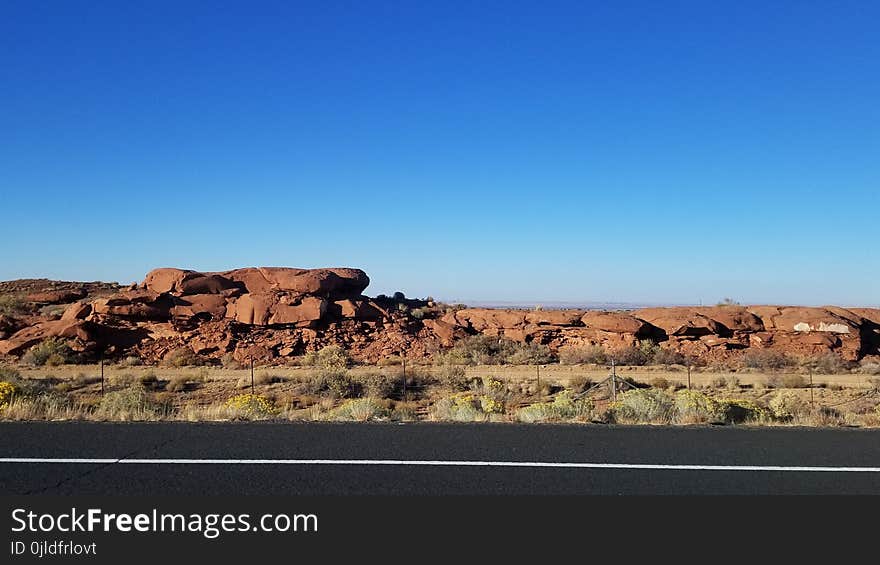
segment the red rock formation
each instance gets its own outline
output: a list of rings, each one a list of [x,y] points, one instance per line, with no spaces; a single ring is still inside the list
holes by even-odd
[[[32,293],[26,296],[27,301],[48,304],[63,304],[72,302],[86,297],[88,292],[83,288],[73,288],[75,289],[55,290],[50,290]]]
[[[143,282],[125,289],[97,283],[58,283],[42,280],[1,283],[19,294],[31,287],[30,302],[69,304],[59,320],[40,315],[35,307],[22,314],[0,316],[0,355],[17,356],[48,337],[65,337],[77,351],[118,355],[135,354],[156,363],[178,347],[190,347],[195,353],[216,360],[228,353],[242,361],[252,356],[263,362],[294,356],[332,344],[345,345],[357,359],[368,362],[404,352],[411,357],[426,357],[468,335],[482,334],[547,345],[555,352],[564,347],[598,345],[613,351],[649,338],[667,349],[711,361],[733,361],[750,348],[771,349],[799,357],[834,352],[849,361],[880,353],[880,310],[867,308],[752,306],[649,308],[628,312],[569,310],[534,311],[470,308],[444,313],[424,302],[388,299],[374,300],[362,294],[370,280],[362,270],[342,268],[308,269],[261,267],[210,273],[168,268],[151,270]],[[408,308],[420,308],[418,318]]]
[[[583,314],[580,320],[584,327],[604,332],[627,334],[631,334],[635,336],[648,336],[654,328],[652,325],[643,320],[629,314],[614,312],[590,311]]]

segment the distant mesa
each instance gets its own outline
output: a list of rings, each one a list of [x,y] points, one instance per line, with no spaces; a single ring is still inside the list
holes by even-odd
[[[265,363],[285,363],[288,359],[333,344],[343,345],[358,361],[371,362],[404,352],[409,358],[429,358],[468,336],[482,335],[547,346],[551,352],[574,347],[600,347],[612,352],[649,340],[665,349],[708,363],[734,363],[748,351],[769,350],[796,356],[813,356],[833,352],[849,362],[880,354],[880,309],[864,308],[723,305],[710,307],[663,307],[628,310],[464,308],[407,298],[403,295],[370,297],[364,294],[371,280],[363,270],[351,268],[322,268],[252,267],[220,272],[201,272],[171,267],[151,270],[142,282],[125,287],[104,283],[80,283],[34,279],[0,282],[0,355],[15,359],[50,336],[62,339],[85,358],[136,356],[152,364],[185,347],[207,362],[219,362],[221,358],[252,359]]]

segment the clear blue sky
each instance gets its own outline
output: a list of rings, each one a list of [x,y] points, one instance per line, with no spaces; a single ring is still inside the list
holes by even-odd
[[[25,2],[0,3],[0,193],[3,209],[0,279],[35,277],[132,282],[157,265],[216,270],[253,265],[362,267],[374,280],[368,292],[469,300],[562,301],[714,302],[728,296],[744,302],[880,304],[878,233],[880,214],[880,4],[873,2],[512,2]]]

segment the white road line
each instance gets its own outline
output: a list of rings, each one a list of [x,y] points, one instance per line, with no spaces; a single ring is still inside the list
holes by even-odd
[[[819,472],[854,473],[880,473],[880,467],[812,466],[735,465],[698,465],[676,464],[559,462],[519,461],[471,461],[437,460],[383,460],[361,459],[340,460],[334,459],[129,459],[95,458],[0,458],[0,464],[122,464],[145,465],[294,465],[307,466],[312,465],[415,466],[537,468],[609,469],[707,471]]]

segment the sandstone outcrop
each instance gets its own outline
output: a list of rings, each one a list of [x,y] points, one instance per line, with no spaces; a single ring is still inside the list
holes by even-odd
[[[587,328],[600,331],[621,334],[630,334],[641,337],[646,337],[650,335],[655,328],[647,322],[629,314],[614,312],[590,311],[583,314],[580,319],[581,323]]]
[[[49,290],[32,293],[26,296],[27,301],[46,304],[63,304],[72,302],[86,297],[88,292],[83,288],[71,288],[73,289],[55,290]]]
[[[833,353],[848,361],[880,355],[880,309],[862,308],[774,306],[739,306],[647,308],[633,311],[534,310],[473,308],[451,309],[426,301],[384,297],[371,298],[363,294],[370,281],[362,270],[346,268],[301,269],[276,267],[253,267],[214,273],[164,267],[148,272],[143,282],[126,287],[101,283],[66,283],[41,279],[0,282],[0,291],[23,297],[24,307],[13,313],[0,315],[0,355],[15,357],[49,337],[65,338],[73,349],[89,357],[136,355],[151,363],[160,361],[182,346],[215,363],[228,354],[241,361],[278,362],[330,344],[344,345],[356,359],[369,363],[401,352],[412,358],[428,357],[468,336],[483,335],[548,346],[553,353],[568,347],[600,346],[612,352],[648,339],[669,350],[710,362],[733,362],[750,349],[769,349],[800,357]],[[43,305],[67,305],[62,314],[42,314]]]
[[[93,343],[95,339],[95,335],[92,330],[92,324],[83,320],[59,320],[55,321],[46,321],[30,326],[19,331],[5,340],[0,340],[0,355],[21,355],[31,347],[51,337],[60,337],[78,341],[82,344]]]
[[[673,307],[671,308],[651,308],[638,310],[633,313],[634,316],[645,321],[662,330],[668,336],[690,336],[697,337],[705,335],[719,335],[725,331],[724,326],[715,320],[703,314],[692,308]]]

